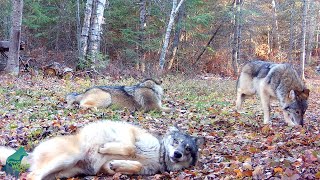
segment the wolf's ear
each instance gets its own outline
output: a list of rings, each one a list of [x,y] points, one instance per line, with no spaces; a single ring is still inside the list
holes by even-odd
[[[198,147],[202,149],[202,147],[203,147],[205,142],[205,138],[201,136],[199,137],[194,137],[194,139]]]
[[[179,131],[181,130],[177,127],[177,124],[174,124],[174,125],[170,127],[168,131],[170,132]]]
[[[300,95],[301,98],[305,100],[307,100],[309,96],[310,90],[308,89],[304,89]]]
[[[289,97],[291,100],[295,100],[297,93],[293,90],[292,89],[289,93]]]

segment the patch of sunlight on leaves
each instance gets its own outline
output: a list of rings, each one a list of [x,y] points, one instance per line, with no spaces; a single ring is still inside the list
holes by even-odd
[[[12,122],[9,126],[10,129],[14,129],[18,127],[18,125],[13,123]]]

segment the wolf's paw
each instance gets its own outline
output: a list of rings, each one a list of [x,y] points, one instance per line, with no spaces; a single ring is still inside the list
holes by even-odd
[[[108,165],[110,170],[115,171],[117,171],[115,170],[119,167],[117,167],[117,163],[114,161],[110,161]]]

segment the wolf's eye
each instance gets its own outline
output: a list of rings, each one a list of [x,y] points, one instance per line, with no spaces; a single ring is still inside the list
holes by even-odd
[[[299,115],[301,113],[299,111],[295,111],[297,112],[295,113]]]
[[[188,146],[186,146],[185,150],[188,152],[192,151],[190,150],[192,149]]]
[[[174,145],[178,145],[179,143],[177,139],[173,139],[173,143]]]

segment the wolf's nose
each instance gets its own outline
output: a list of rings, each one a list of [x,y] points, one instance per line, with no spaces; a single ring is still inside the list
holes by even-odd
[[[174,157],[177,158],[181,158],[182,156],[182,154],[180,152],[176,151],[174,153]]]

